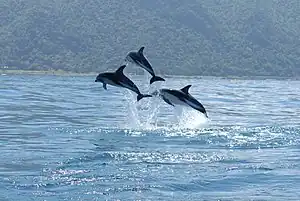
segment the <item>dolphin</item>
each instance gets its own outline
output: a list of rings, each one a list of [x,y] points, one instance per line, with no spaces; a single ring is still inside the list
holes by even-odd
[[[126,62],[130,62],[135,64],[141,67],[151,74],[152,76],[151,81],[150,79],[150,84],[151,84],[156,81],[165,81],[165,79],[161,77],[155,75],[154,71],[151,65],[147,59],[145,57],[143,53],[144,47],[141,47],[138,52],[136,52],[132,51],[128,53],[125,59]]]
[[[141,93],[137,87],[129,78],[124,75],[123,71],[126,66],[127,65],[122,65],[114,72],[112,72],[100,73],[96,78],[95,82],[99,82],[103,83],[103,87],[106,91],[107,89],[107,84],[118,87],[121,87],[126,88],[138,94],[137,98],[137,102],[138,101],[145,97],[151,97],[152,95],[145,94],[141,94]]]
[[[203,105],[198,101],[190,94],[189,93],[189,88],[193,85],[188,85],[179,90],[169,89],[161,89],[153,92],[152,95],[159,96],[167,103],[172,106],[179,105],[192,107],[194,109],[202,113],[208,118],[208,116],[205,109]]]

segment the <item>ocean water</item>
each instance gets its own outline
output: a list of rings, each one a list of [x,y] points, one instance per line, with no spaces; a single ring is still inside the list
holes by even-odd
[[[149,75],[131,77],[144,94],[162,87],[179,89],[191,83],[190,93],[202,103],[208,112],[208,120],[198,112],[188,108],[172,107],[157,98],[146,98],[136,103],[136,96],[127,90],[109,86],[106,92],[100,83],[94,83],[94,76],[51,76],[29,75],[1,75],[0,80],[0,201],[20,200],[24,201],[31,200],[51,201],[58,200],[208,200],[300,200],[300,81],[294,80],[259,79],[231,79],[208,77],[167,77],[164,83],[160,82],[149,86]]]

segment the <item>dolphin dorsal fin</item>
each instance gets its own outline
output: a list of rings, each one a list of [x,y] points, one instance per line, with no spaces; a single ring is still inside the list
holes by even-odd
[[[138,53],[142,55],[143,55],[143,51],[145,47],[143,46],[139,49]]]
[[[188,92],[189,88],[193,85],[188,85],[184,87],[180,90],[186,94],[190,93]]]
[[[127,65],[123,65],[121,66],[116,70],[116,74],[120,74],[118,75],[123,74],[123,71],[126,66]]]

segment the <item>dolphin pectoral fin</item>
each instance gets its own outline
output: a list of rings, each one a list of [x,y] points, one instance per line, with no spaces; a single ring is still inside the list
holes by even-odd
[[[169,100],[164,97],[162,97],[163,100],[170,105],[174,106]]]
[[[193,85],[188,85],[184,87],[180,90],[184,93],[186,94],[190,93],[188,92],[190,87]]]
[[[141,55],[143,55],[143,51],[145,47],[143,46],[139,49],[138,53]]]
[[[150,80],[150,84],[151,84],[156,81],[165,81],[165,79],[161,77],[157,76],[153,76]]]
[[[107,84],[105,83],[103,83],[103,87],[106,91],[107,89]]]

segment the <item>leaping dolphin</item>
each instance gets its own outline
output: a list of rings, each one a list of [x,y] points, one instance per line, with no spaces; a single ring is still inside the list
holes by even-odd
[[[138,88],[129,78],[124,75],[123,71],[126,66],[127,65],[122,65],[122,66],[118,68],[115,72],[111,72],[101,73],[97,76],[95,82],[99,82],[103,83],[103,87],[106,91],[107,89],[107,84],[118,87],[121,87],[126,88],[138,94],[137,98],[137,102],[138,101],[145,97],[151,97],[152,95],[145,94],[141,94]]]
[[[138,52],[136,52],[132,51],[128,53],[125,59],[125,61],[133,63],[141,67],[151,74],[152,76],[151,81],[150,79],[150,84],[151,84],[156,81],[165,81],[165,79],[155,75],[154,71],[151,65],[147,59],[145,57],[143,53],[144,47],[141,47]]]
[[[164,101],[170,105],[174,106],[176,105],[180,105],[192,107],[194,109],[202,113],[208,118],[208,116],[205,109],[203,105],[192,96],[188,91],[191,86],[192,85],[188,85],[179,90],[169,89],[161,89],[152,93],[152,95],[159,95]]]

